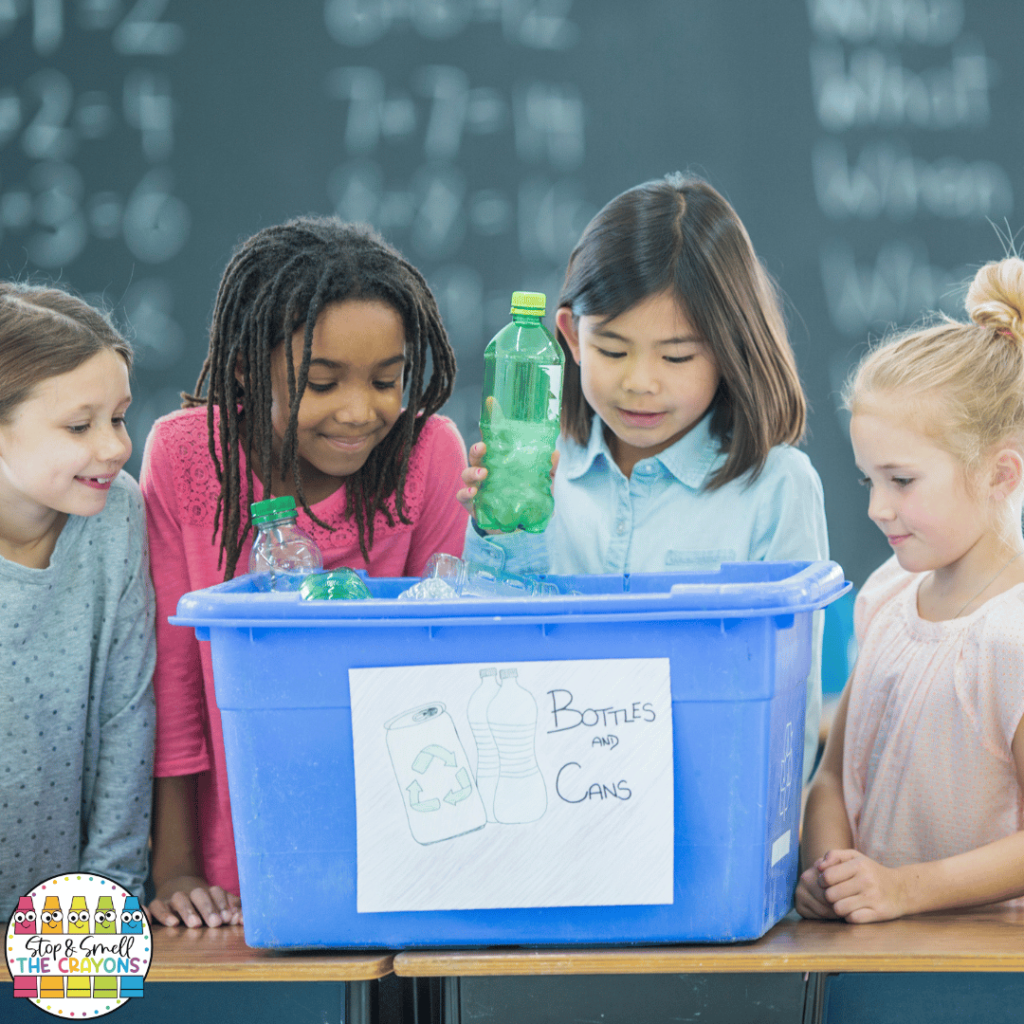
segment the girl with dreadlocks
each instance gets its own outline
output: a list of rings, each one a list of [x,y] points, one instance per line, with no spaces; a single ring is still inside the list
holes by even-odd
[[[223,275],[213,314],[209,350],[194,395],[184,395],[184,408],[157,421],[148,439],[142,472],[157,597],[158,649],[156,673],[157,723],[152,869],[156,893],[149,911],[161,923],[215,926],[242,920],[221,728],[209,651],[187,631],[167,624],[181,594],[232,578],[251,549],[250,502],[290,494],[300,507],[299,522],[321,548],[326,569],[348,565],[378,576],[418,576],[433,552],[462,553],[467,514],[453,498],[466,460],[462,439],[452,422],[435,414],[452,393],[456,361],[424,277],[370,229],[329,219],[303,218],[261,231],[239,247]]]

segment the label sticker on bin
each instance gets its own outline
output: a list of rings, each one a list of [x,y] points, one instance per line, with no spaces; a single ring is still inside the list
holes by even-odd
[[[667,657],[454,664],[350,669],[357,831],[357,908],[360,913],[531,907],[669,904],[673,902],[674,808],[673,735],[669,664]]]

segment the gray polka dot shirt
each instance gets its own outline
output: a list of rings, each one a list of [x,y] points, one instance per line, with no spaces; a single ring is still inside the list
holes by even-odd
[[[146,871],[151,802],[154,708],[151,681],[155,659],[154,608],[142,498],[136,481],[123,472],[114,480],[104,511],[93,517],[69,516],[47,568],[35,570],[0,558],[0,918],[7,920],[22,895],[50,875],[76,870],[98,871],[140,897]]]

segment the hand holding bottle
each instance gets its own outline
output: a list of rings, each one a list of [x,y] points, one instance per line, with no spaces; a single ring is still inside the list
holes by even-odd
[[[510,313],[513,320],[493,337],[484,350],[484,375],[480,427],[485,448],[481,449],[488,473],[475,476],[474,518],[483,530],[543,532],[554,512],[549,480],[545,480],[547,464],[559,436],[564,354],[556,339],[542,322],[547,301],[543,293],[517,291],[512,294]]]
[[[479,485],[486,477],[488,472],[483,463],[486,452],[486,445],[482,442],[478,442],[469,448],[469,465],[461,474],[464,487],[457,492],[456,498],[470,514],[474,516],[474,500],[478,492]],[[556,449],[552,454],[550,478],[553,485],[559,459],[559,454]],[[497,534],[503,532],[498,530],[486,530],[486,534]]]

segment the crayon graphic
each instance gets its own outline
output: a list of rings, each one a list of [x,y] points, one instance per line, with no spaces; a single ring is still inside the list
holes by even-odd
[[[14,917],[15,927],[14,934],[36,934],[36,916],[33,904],[29,896],[21,896]]]
[[[67,998],[91,998],[91,976],[80,974],[68,976],[67,981]]]
[[[95,934],[115,934],[117,915],[110,896],[100,896],[97,905],[95,917]]]
[[[143,997],[144,993],[143,988],[143,977],[139,976],[126,976],[122,975],[120,978],[120,996],[123,998],[131,997],[136,998]]]
[[[117,998],[118,992],[117,976],[111,975],[97,975],[94,980],[94,998],[98,999],[105,998]]]
[[[64,980],[63,976],[57,975],[49,975],[40,977],[40,998],[49,999],[59,999],[64,998]]]
[[[121,929],[122,934],[143,934],[143,922],[144,916],[139,904],[138,897],[128,896],[125,901],[121,917],[122,924]]]
[[[90,915],[84,897],[80,895],[75,895],[72,900],[71,907],[68,914],[68,934],[87,934],[91,931],[89,925]]]
[[[52,895],[46,897],[43,909],[40,916],[41,923],[40,934],[63,934],[62,920],[63,916],[58,897]]]
[[[14,989],[13,994],[15,998],[23,997],[33,999],[38,997],[38,978],[33,976],[16,976],[14,979]]]

